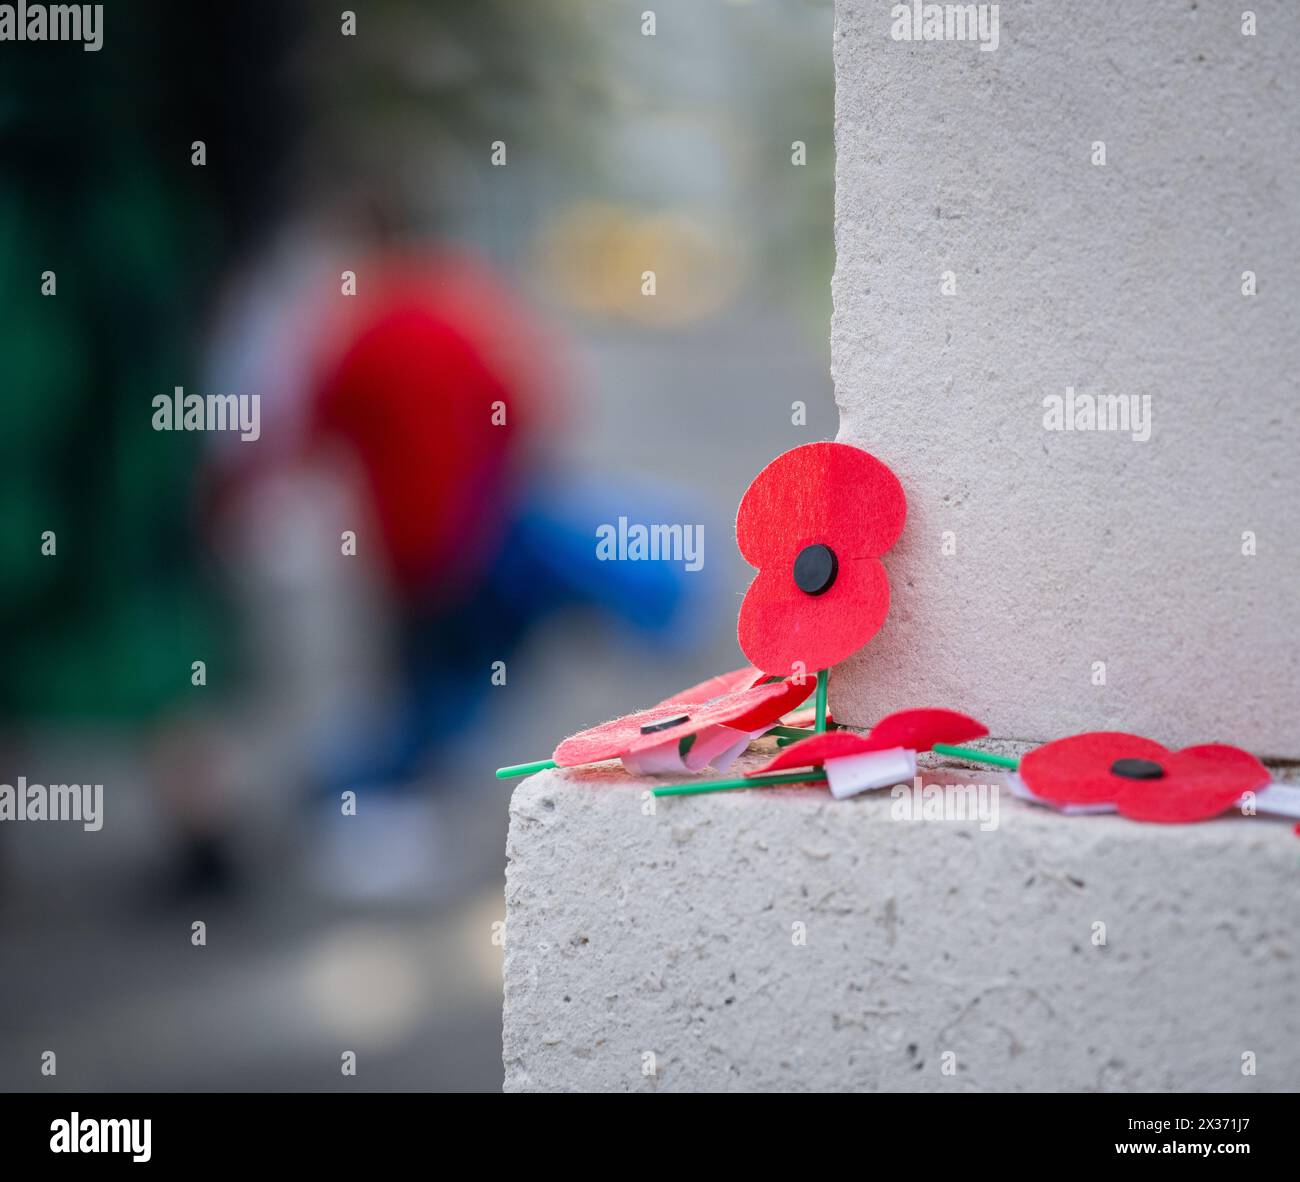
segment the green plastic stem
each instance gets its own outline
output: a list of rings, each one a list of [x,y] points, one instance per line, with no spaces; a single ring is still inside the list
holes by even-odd
[[[964,747],[941,744],[934,744],[932,750],[936,753],[979,763],[984,763],[1014,770],[1018,768],[1019,760],[1014,758],[980,751]]]
[[[810,729],[777,725],[765,732],[765,736],[769,736],[774,735],[794,740],[806,738],[813,733]]]
[[[824,771],[816,770],[767,776],[749,777],[672,785],[653,789],[654,797],[690,795],[749,788],[758,788],[795,783],[819,781],[826,779]]]
[[[504,779],[527,776],[540,771],[556,767],[554,760],[546,759],[528,763],[503,767],[496,770],[496,778]]]
[[[823,733],[826,729],[827,699],[829,674],[830,670],[826,668],[818,672],[817,679],[815,705],[815,725],[814,729],[816,733]]]

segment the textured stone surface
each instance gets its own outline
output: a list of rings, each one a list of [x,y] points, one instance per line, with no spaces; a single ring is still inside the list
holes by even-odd
[[[842,439],[868,448],[894,467],[910,497],[909,528],[886,560],[895,599],[885,630],[831,682],[836,717],[864,725],[894,708],[946,704],[981,716],[997,735],[1040,740],[1096,726],[1137,731],[1174,745],[1223,738],[1265,755],[1300,757],[1300,580],[1296,309],[1300,299],[1300,23],[1291,0],[1236,5],[1149,0],[1140,3],[1002,3],[998,50],[958,42],[903,43],[890,40],[890,5],[876,0],[837,0],[837,164],[833,363]],[[1045,431],[1043,399],[1070,386],[1081,394],[1151,395],[1152,436],[1145,444],[1121,434]],[[1257,12],[1259,36],[1240,35],[1244,8]],[[1245,270],[1258,273],[1258,295],[1241,296]],[[1243,531],[1257,534],[1258,555],[1242,556]],[[1107,165],[1091,164],[1093,141],[1105,141]],[[956,274],[956,295],[941,295],[943,272]],[[1106,662],[1106,686],[1091,683],[1095,661]],[[944,531],[952,531],[957,553],[943,554]]]
[[[661,800],[645,815],[647,783],[606,768],[535,775],[514,792],[508,850],[504,1044],[505,1090],[659,1091],[776,1089],[891,1090],[1300,1090],[1300,912],[1294,904],[1299,844],[1288,822],[1236,817],[1184,828],[1140,825],[1114,817],[1065,817],[1000,796],[997,828],[984,832],[975,821],[893,821],[888,791],[836,803],[821,789],[763,790]],[[958,771],[926,773],[926,782],[989,782],[995,775]],[[1245,1052],[1257,1055],[1257,1076],[1241,1073]],[[1106,946],[1092,944],[1096,922],[1106,924]],[[956,1073],[942,1074],[947,1052],[955,1055]],[[642,1074],[646,1053],[654,1054],[655,1075]],[[806,944],[795,944],[796,923],[805,925]]]

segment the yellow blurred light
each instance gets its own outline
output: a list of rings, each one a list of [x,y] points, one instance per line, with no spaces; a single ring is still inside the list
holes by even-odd
[[[538,280],[552,297],[587,316],[625,319],[651,326],[676,326],[711,317],[732,302],[739,283],[739,268],[730,234],[690,214],[676,211],[645,215],[612,203],[585,201],[563,208],[540,229],[536,250]],[[654,294],[642,294],[645,272],[654,272]]]

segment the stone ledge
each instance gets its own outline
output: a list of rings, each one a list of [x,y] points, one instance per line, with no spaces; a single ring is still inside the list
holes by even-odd
[[[534,775],[513,793],[508,849],[503,1053],[506,1091],[879,1090],[1110,1090],[1275,1091],[1300,1089],[1300,911],[1294,905],[1299,844],[1288,822],[1235,816],[1191,826],[1140,825],[1114,816],[1065,817],[999,794],[997,828],[984,831],[976,821],[894,821],[888,790],[836,803],[820,788],[769,789],[657,800],[647,816],[647,791],[654,783],[607,766]],[[996,773],[951,769],[926,772],[925,783],[998,783]],[[1246,1051],[1257,1056],[1257,1075],[1241,1072]],[[1096,922],[1105,923],[1105,946],[1092,945]]]

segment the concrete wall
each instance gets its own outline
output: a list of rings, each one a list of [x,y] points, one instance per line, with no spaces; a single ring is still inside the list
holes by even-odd
[[[1000,735],[1036,741],[1095,726],[1135,730],[1174,744],[1225,738],[1268,756],[1300,756],[1300,465],[1297,461],[1300,258],[1300,11],[1290,0],[1001,3],[996,51],[968,42],[892,40],[890,5],[879,0],[837,0],[837,179],[833,362],[842,438],[879,454],[903,479],[912,510],[904,540],[886,559],[895,598],[886,629],[832,681],[832,707],[843,721],[862,724],[903,705],[940,704],[974,711]],[[1044,397],[1076,394],[1150,396],[1151,434],[1045,430]],[[1257,13],[1258,35],[1241,35],[1243,9]],[[1257,295],[1242,296],[1243,271],[1257,273]],[[1105,141],[1105,165],[1093,164],[1096,142]],[[1248,530],[1258,552],[1242,554]],[[949,270],[956,294],[941,294]]]
[[[984,820],[906,820],[888,791],[836,802],[821,788],[759,790],[659,800],[647,811],[647,783],[608,766],[535,775],[513,793],[508,848],[503,1041],[506,1091],[876,1090],[1291,1091],[1300,1089],[1299,911],[1292,904],[1297,841],[1284,820],[1232,817],[1190,826],[1141,825],[1113,816],[1066,817],[1001,795]],[[926,773],[925,785],[998,781],[986,770]]]

